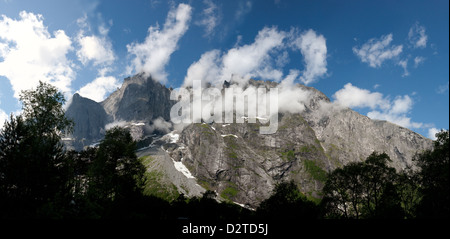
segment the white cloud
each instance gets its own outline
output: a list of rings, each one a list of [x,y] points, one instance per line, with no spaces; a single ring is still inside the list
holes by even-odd
[[[365,89],[361,89],[352,85],[351,83],[347,83],[344,88],[337,91],[333,96],[335,102],[346,107],[353,108],[361,108],[368,107],[372,109],[379,108],[383,108],[385,109],[389,107],[389,101],[384,98],[382,93],[376,92],[371,92]]]
[[[155,130],[158,130],[163,132],[168,133],[170,132],[173,126],[171,122],[170,121],[166,121],[161,117],[159,117],[153,121],[151,126],[149,127],[149,131],[152,132]]]
[[[9,119],[8,115],[1,109],[0,110],[0,130],[4,129],[3,128],[3,124],[4,126],[5,121]]]
[[[367,63],[374,68],[380,67],[384,61],[395,58],[401,53],[403,49],[403,45],[391,45],[393,38],[392,33],[387,35],[383,36],[379,39],[372,38],[367,42],[360,47],[353,47],[353,52],[360,58],[362,62]]]
[[[410,111],[412,109],[413,101],[408,95],[404,95],[403,97],[400,96],[396,97],[391,108],[390,107],[389,111],[391,114],[397,114],[395,115],[406,113]]]
[[[242,77],[243,82],[238,83],[246,83],[246,80],[252,77],[261,77],[265,79],[279,80],[281,79],[273,79],[272,76],[273,70],[270,63],[271,58],[270,54],[275,48],[284,46],[283,41],[287,35],[283,32],[278,30],[274,27],[270,28],[266,27],[259,31],[253,43],[251,44],[233,48],[226,53],[223,57],[223,69],[222,69],[220,82],[228,80],[235,74]],[[275,76],[279,76],[276,73]]]
[[[437,92],[439,94],[443,94],[449,90],[449,81],[446,81],[448,82],[444,85],[441,85],[438,87]]]
[[[402,75],[402,77],[410,76],[408,75],[410,74],[407,68],[408,60],[409,59],[402,59],[404,60],[400,60],[397,64],[403,68],[404,72]]]
[[[323,35],[317,35],[316,32],[310,29],[302,34],[296,39],[294,40],[293,44],[296,48],[300,50],[304,58],[305,64],[305,70],[300,78],[301,81],[306,85],[307,85],[316,81],[327,73],[327,53],[326,40]]]
[[[432,127],[434,128],[430,128],[428,131],[428,133],[427,137],[433,140],[436,140],[437,139],[435,135],[440,132],[440,130],[436,128]]]
[[[205,84],[208,82],[216,85],[220,85],[225,81],[232,79],[235,83],[242,85],[246,84],[249,79],[253,77],[259,77],[262,79],[269,79],[278,81],[282,79],[282,71],[272,68],[271,64],[273,60],[271,56],[272,51],[278,47],[284,47],[283,41],[285,38],[285,33],[274,28],[268,28],[266,27],[259,32],[252,44],[234,47],[222,55],[220,50],[213,50],[202,54],[200,60],[192,64],[189,68],[184,82],[184,86],[191,86],[193,80],[200,80]]]
[[[184,4],[179,4],[177,8],[169,11],[167,18],[162,30],[161,31],[158,25],[149,27],[147,37],[143,43],[134,43],[127,45],[128,52],[136,57],[132,60],[132,69],[138,72],[144,72],[152,75],[153,79],[157,80],[164,83],[167,81],[167,74],[165,70],[165,66],[169,62],[171,54],[178,48],[178,42],[187,30],[191,15],[192,10],[191,6]]]
[[[369,108],[373,111],[368,112],[367,116],[373,119],[384,120],[394,123],[407,128],[420,128],[427,127],[429,125],[412,121],[408,114],[411,112],[414,101],[409,95],[397,96],[394,100],[390,100],[389,98],[378,92],[371,92],[365,89],[361,89],[352,85],[351,83],[347,83],[344,88],[338,91],[333,95],[334,103],[352,108]]]
[[[408,34],[408,38],[410,42],[414,47],[415,48],[425,48],[427,43],[428,37],[425,32],[425,27],[418,24],[420,23],[416,22],[410,29]]]
[[[427,58],[418,56],[414,58],[414,67],[416,68],[425,61],[425,59]]]
[[[284,112],[297,113],[303,111],[305,107],[306,102],[309,102],[310,92],[303,90],[295,85],[295,80],[299,78],[300,72],[299,70],[290,70],[289,74],[287,75],[279,85],[279,96],[278,103],[280,112]]]
[[[220,54],[221,54],[219,50],[213,50],[207,52],[202,55],[199,61],[193,63],[188,69],[186,77],[185,77],[183,85],[186,86],[192,86],[193,80],[201,80],[203,85],[209,82],[214,82],[218,79],[220,72],[221,57]]]
[[[242,86],[246,84],[249,79],[254,78],[258,78],[264,80],[271,80],[279,82],[284,80],[283,69],[282,69],[289,60],[289,56],[286,50],[289,46],[300,51],[304,57],[305,65],[305,70],[298,74],[295,80],[299,80],[306,84],[312,83],[325,75],[327,71],[326,64],[327,66],[326,57],[327,51],[325,39],[322,35],[318,35],[312,30],[305,31],[301,34],[280,31],[275,27],[266,27],[260,30],[252,43],[240,46],[236,45],[231,49],[224,53],[219,50],[215,50],[204,53],[198,61],[193,63],[189,68],[183,86],[191,86],[193,80],[201,80],[205,84],[208,82],[214,85],[220,85],[225,81],[232,81]]]
[[[101,102],[102,101],[107,97],[108,93],[110,93],[117,89],[120,85],[119,81],[114,77],[110,76],[100,76],[93,81],[82,87],[78,92],[81,96],[91,99],[97,102]]]
[[[368,117],[372,119],[385,120],[390,122],[401,126],[407,128],[421,128],[425,125],[423,123],[413,122],[410,117],[409,117],[404,114],[396,115],[398,114],[393,114],[389,112],[372,111],[367,114]]]
[[[209,37],[213,35],[214,34],[214,30],[221,20],[221,16],[219,13],[219,9],[215,3],[211,0],[204,0],[203,3],[207,6],[202,12],[202,16],[203,18],[199,21],[196,22],[197,25],[204,26],[205,28],[205,32],[204,36]]]
[[[14,91],[14,97],[18,98],[21,91],[29,89],[37,85],[40,80],[44,82],[50,83],[66,94],[71,94],[70,84],[75,77],[75,73],[72,69],[72,63],[65,57],[72,49],[72,41],[63,30],[58,30],[50,34],[47,28],[44,24],[42,15],[21,11],[19,20],[11,19],[4,15],[0,21],[0,60],[0,74],[6,77],[10,82]]]
[[[79,36],[78,43],[80,44],[80,48],[77,52],[77,55],[80,61],[85,65],[92,60],[94,65],[110,65],[115,59],[115,55],[112,49],[112,45],[110,41],[108,41],[105,37],[101,37],[93,35],[91,36]]]

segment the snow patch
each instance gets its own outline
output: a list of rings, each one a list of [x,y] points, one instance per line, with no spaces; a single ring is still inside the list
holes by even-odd
[[[179,139],[180,135],[175,133],[174,132],[173,130],[172,132],[171,132],[168,134],[167,134],[170,138],[170,143],[177,143]]]
[[[221,135],[222,137],[226,137],[231,136],[237,138],[238,138],[238,136],[233,134],[228,134],[226,135]]]
[[[245,208],[247,207],[243,204],[236,202],[233,201],[233,203],[240,206],[244,208]]]
[[[172,160],[177,171],[178,171],[184,174],[187,178],[191,178],[195,179],[195,178],[190,172],[187,168],[182,162],[183,159],[182,158],[180,162],[176,162],[172,157]]]

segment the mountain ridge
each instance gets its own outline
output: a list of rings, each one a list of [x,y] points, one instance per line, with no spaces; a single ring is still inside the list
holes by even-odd
[[[169,163],[182,163],[204,189],[216,191],[221,199],[234,202],[254,208],[263,200],[267,198],[276,184],[288,180],[294,180],[301,191],[310,198],[321,198],[320,192],[324,182],[324,175],[335,169],[351,162],[362,161],[374,151],[385,152],[391,157],[390,165],[399,170],[413,166],[412,159],[415,153],[432,147],[432,141],[410,130],[386,121],[373,120],[350,109],[332,103],[328,97],[317,89],[298,84],[293,87],[305,93],[304,110],[289,113],[290,107],[279,113],[278,131],[271,135],[259,135],[260,123],[201,123],[185,125],[183,129],[169,123],[170,110],[175,102],[170,100],[170,90],[143,73],[124,79],[123,86],[100,103],[80,99],[78,94],[67,111],[67,116],[74,116],[75,125],[80,124],[85,126],[75,127],[73,140],[72,147],[78,150],[99,140],[108,127],[114,124],[129,127],[135,139],[144,143],[143,147],[156,149],[140,156],[158,155],[158,160],[173,160]],[[177,182],[178,190],[193,197],[201,192],[191,179]],[[269,88],[279,86],[274,82],[250,80],[247,85]],[[159,171],[174,175],[174,167],[159,167]],[[168,133],[172,131],[171,135],[152,135],[155,131]],[[100,111],[99,115],[84,112]],[[84,138],[83,145],[79,142]],[[86,130],[85,125],[91,125]],[[282,104],[280,108],[288,106]]]

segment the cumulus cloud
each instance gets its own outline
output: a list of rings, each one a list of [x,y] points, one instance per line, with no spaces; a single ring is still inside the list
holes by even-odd
[[[351,83],[347,83],[344,88],[337,91],[333,96],[335,102],[343,106],[351,108],[361,108],[368,107],[372,109],[381,108],[385,109],[389,107],[389,101],[384,98],[382,93],[376,92],[371,92],[365,89],[361,89],[352,85]]]
[[[408,33],[408,38],[410,42],[413,46],[415,48],[425,48],[427,43],[428,37],[425,32],[425,27],[418,24],[420,23],[416,22],[410,29]]]
[[[218,6],[211,0],[204,0],[203,2],[206,6],[206,7],[202,12],[202,19],[196,22],[197,25],[205,27],[205,31],[204,35],[205,37],[209,37],[213,35],[214,34],[214,30],[221,20],[221,15],[220,15]]]
[[[112,45],[110,41],[108,41],[105,37],[101,37],[93,35],[91,36],[82,36],[78,39],[79,45],[80,43],[80,48],[77,52],[78,59],[85,65],[89,62],[92,61],[94,65],[110,65],[115,59],[115,55],[112,49]]]
[[[87,20],[87,15],[77,20],[77,22],[81,29],[78,34],[76,40],[79,44],[79,48],[76,53],[78,58],[83,65],[86,65],[92,62],[93,65],[98,67],[98,72],[99,76],[89,83],[85,85],[77,91],[81,96],[100,102],[106,98],[108,94],[120,87],[119,81],[114,76],[106,76],[106,74],[112,70],[111,66],[114,62],[116,58],[112,45],[107,36],[110,29],[103,24],[101,24],[98,28],[99,35],[91,34],[87,36],[85,32],[91,32],[91,27]],[[110,25],[113,25],[110,20]]]
[[[205,53],[201,56],[200,60],[192,64],[189,68],[184,82],[184,86],[191,86],[193,80],[202,80],[203,85],[207,82],[217,85],[221,85],[224,81],[228,81],[232,80],[241,85],[245,85],[250,78],[257,77],[267,80],[273,80],[280,81],[283,75],[281,71],[272,67],[273,60],[272,53],[277,48],[285,47],[283,41],[286,37],[286,33],[278,30],[274,27],[270,28],[266,27],[260,30],[253,43],[241,46],[237,46],[224,53],[218,50],[213,50]]]
[[[408,95],[394,97],[394,100],[390,100],[389,97],[384,97],[380,92],[371,92],[365,89],[361,89],[352,85],[351,83],[347,83],[344,88],[338,91],[333,95],[334,103],[352,108],[369,108],[373,111],[368,112],[367,116],[373,119],[385,120],[407,128],[415,128],[430,127],[426,124],[412,121],[408,114],[411,112],[413,104],[413,99]]]
[[[266,73],[273,71],[270,62],[270,53],[277,47],[283,46],[283,40],[287,35],[283,32],[278,30],[274,27],[270,28],[266,27],[259,31],[254,43],[230,49],[222,58],[223,68],[221,74],[221,81],[228,80],[230,79],[232,75],[236,74],[246,79],[259,76],[266,79],[270,79],[270,75]],[[280,79],[271,79],[275,81]],[[239,83],[245,83],[244,81]]]
[[[207,52],[203,54],[198,61],[193,63],[188,69],[183,85],[184,86],[192,86],[193,80],[201,80],[203,85],[209,82],[209,83],[217,81],[220,73],[221,56],[221,52],[218,50],[213,50]]]
[[[112,92],[117,89],[120,85],[119,81],[114,77],[110,76],[100,76],[93,81],[82,87],[78,92],[81,96],[91,99],[97,102],[100,102],[104,100],[107,96],[107,94]]]
[[[376,38],[371,39],[360,47],[356,46],[352,48],[354,53],[360,58],[363,63],[368,63],[370,67],[376,68],[381,66],[384,61],[395,58],[395,57],[399,56],[403,49],[403,45],[391,45],[393,38],[392,33],[387,35],[383,36],[379,39],[374,39]]]
[[[66,94],[71,92],[70,86],[75,77],[75,73],[72,68],[72,62],[65,57],[72,49],[72,41],[63,30],[57,30],[50,34],[47,28],[44,24],[42,15],[21,11],[18,20],[9,18],[3,15],[0,21],[0,74],[6,77],[10,82],[14,91],[14,97],[18,98],[21,91],[29,89],[36,86],[39,81],[50,83]]]
[[[78,58],[83,65],[85,65],[92,61],[95,66],[100,65],[109,65],[113,63],[116,57],[113,50],[112,45],[110,41],[107,37],[108,31],[109,33],[109,28],[102,24],[98,27],[99,35],[86,35],[86,31],[91,32],[91,27],[87,20],[87,15],[85,15],[77,20],[77,25],[81,28],[76,39],[79,46],[76,53]]]
[[[300,78],[301,81],[306,85],[315,82],[320,77],[324,76],[327,72],[327,53],[326,40],[323,35],[317,35],[315,31],[309,30],[299,36],[294,42],[294,46],[300,50],[304,58],[305,64],[305,70]]]
[[[279,30],[275,27],[265,27],[260,30],[252,43],[241,46],[237,45],[225,52],[218,50],[209,51],[203,54],[200,59],[192,64],[189,68],[186,75],[183,86],[191,86],[193,80],[201,80],[203,84],[210,83],[214,85],[222,85],[224,81],[232,81],[242,86],[246,85],[249,79],[256,78],[281,82],[285,77],[282,69],[289,60],[288,48],[292,48],[300,51],[304,58],[305,68],[297,77],[294,81],[299,81],[306,85],[316,81],[327,73],[327,63],[326,58],[327,54],[326,39],[311,29],[300,34],[298,31],[289,33]]]
[[[128,52],[135,56],[132,62],[131,68],[138,72],[144,72],[152,75],[154,79],[164,83],[167,81],[167,74],[165,70],[165,66],[169,62],[171,54],[178,48],[178,42],[188,29],[189,25],[188,24],[191,18],[192,7],[186,4],[179,4],[176,9],[171,9],[169,12],[162,30],[158,25],[149,27],[147,37],[143,43],[134,43],[127,45]]]

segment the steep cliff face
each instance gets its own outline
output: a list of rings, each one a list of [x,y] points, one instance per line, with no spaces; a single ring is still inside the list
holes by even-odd
[[[285,180],[292,179],[297,182],[301,190],[309,193],[308,195],[314,197],[321,197],[318,193],[323,186],[326,170],[333,167],[330,163],[314,132],[300,115],[285,114],[281,117],[278,132],[271,135],[259,135],[260,124],[193,124],[183,130],[179,142],[182,146],[170,153],[175,160],[181,160],[202,185],[208,189],[217,191],[222,198],[254,207],[264,199],[268,197],[276,183]]]
[[[104,137],[105,129],[105,125],[110,121],[109,117],[106,113],[102,106],[98,103],[89,99],[82,97],[78,94],[75,94],[72,99],[72,103],[71,104],[66,111],[66,117],[73,120],[75,124],[73,134],[70,138],[70,140],[66,140],[66,144],[73,149],[81,149],[85,146],[91,145],[94,142],[98,141]]]
[[[170,90],[141,73],[125,80],[122,87],[108,97],[105,101],[98,103],[88,100],[76,95],[67,113],[76,123],[74,135],[75,142],[79,142],[83,139],[92,141],[102,137],[106,124],[121,121],[125,122],[122,126],[129,127],[136,139],[145,139],[139,144],[145,148],[139,151],[140,156],[153,156],[156,160],[158,167],[148,167],[149,171],[155,171],[167,175],[166,181],[171,178],[178,191],[191,196],[199,195],[204,189],[215,190],[222,199],[254,207],[269,196],[274,186],[283,180],[294,180],[305,195],[311,198],[320,198],[327,173],[350,162],[365,160],[373,151],[386,152],[393,161],[389,163],[398,170],[413,165],[412,158],[415,153],[432,147],[432,141],[410,130],[385,121],[373,120],[354,111],[334,104],[321,92],[313,88],[300,85],[293,86],[301,89],[305,96],[300,109],[295,113],[280,112],[277,133],[265,135],[259,133],[261,123],[210,123],[189,124],[181,131],[174,131],[164,136],[150,136],[146,129],[158,116],[168,121],[170,110],[175,102],[170,100]],[[276,87],[278,83],[249,80],[249,84],[255,87]]]
[[[170,100],[170,90],[156,81],[142,73],[132,77],[126,78],[123,83],[122,87],[113,93],[101,103],[108,115],[112,116],[113,120],[120,121],[143,121],[148,122],[159,117],[163,117],[166,121],[170,119],[170,110],[173,104]]]

